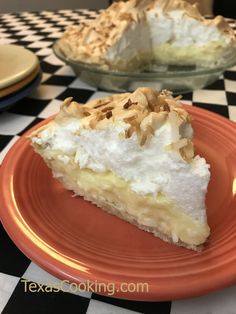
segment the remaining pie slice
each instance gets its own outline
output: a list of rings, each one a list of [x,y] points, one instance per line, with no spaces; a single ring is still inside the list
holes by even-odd
[[[54,177],[60,180],[66,188],[72,190],[77,194],[94,203],[106,211],[126,220],[144,230],[149,231],[164,240],[196,250],[200,248],[209,235],[209,228],[207,223],[205,205],[205,196],[210,175],[209,167],[204,158],[194,155],[192,139],[193,132],[189,115],[180,105],[178,98],[173,98],[170,92],[164,90],[160,93],[148,88],[139,88],[133,93],[117,94],[82,105],[69,98],[65,100],[58,115],[51,121],[31,134],[30,138],[34,148],[44,159],[53,172]]]
[[[72,26],[67,29],[58,43],[59,47],[66,56],[71,59],[98,66],[105,69],[109,69],[125,71],[134,71],[144,67],[152,63],[162,64],[187,65],[196,65],[209,67],[213,67],[221,65],[232,56],[236,53],[236,42],[233,30],[222,16],[218,16],[211,20],[205,18],[201,15],[196,6],[181,0],[130,0],[125,2],[121,1],[115,3],[101,13],[95,20],[80,24],[80,26]]]

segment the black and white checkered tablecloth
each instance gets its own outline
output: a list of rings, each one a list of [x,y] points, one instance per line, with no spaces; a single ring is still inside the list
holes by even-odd
[[[51,49],[53,41],[60,37],[62,32],[67,25],[76,24],[86,19],[94,18],[96,12],[85,10],[63,10],[55,12],[44,11],[40,12],[25,12],[17,14],[8,14],[0,15],[0,44],[10,43],[24,46],[36,53],[41,62],[41,67],[43,71],[43,77],[41,85],[28,96],[15,104],[11,109],[0,113],[0,164],[9,149],[26,130],[42,120],[57,112],[63,99],[69,96],[73,96],[75,100],[83,103],[92,98],[96,98],[109,94],[90,87],[75,76],[71,69],[56,58],[53,54]],[[0,312],[8,314],[18,313],[23,314],[50,313],[107,314],[150,313],[170,314],[217,314],[236,313],[236,286],[206,296],[188,300],[161,302],[148,302],[119,300],[102,296],[92,293],[86,293],[76,294],[64,292],[37,293],[25,292],[22,278],[45,285],[60,281],[40,268],[21,253],[9,238],[1,225],[0,227]],[[184,96],[184,100],[191,105],[208,109],[236,121],[236,67],[230,69],[215,83],[202,90],[197,90]],[[234,21],[230,24],[235,28]]]

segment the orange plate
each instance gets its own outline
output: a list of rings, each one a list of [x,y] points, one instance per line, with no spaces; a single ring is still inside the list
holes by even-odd
[[[27,256],[46,270],[59,278],[78,283],[85,280],[115,284],[117,290],[113,296],[129,299],[150,300],[170,300],[201,295],[220,288],[236,283],[236,128],[234,123],[213,113],[193,107],[185,106],[194,119],[193,123],[197,152],[204,156],[211,165],[211,171],[212,175],[207,196],[208,216],[211,229],[211,235],[203,253],[198,253],[163,242],[157,238],[105,212],[79,197],[72,197],[73,193],[65,189],[52,177],[51,172],[40,157],[33,150],[26,139],[22,137],[7,154],[2,166],[0,180],[2,192],[0,196],[0,213],[2,222],[9,235],[16,244]],[[141,282],[149,284],[149,292],[121,292],[121,286],[123,282]],[[101,294],[108,294],[104,290]]]

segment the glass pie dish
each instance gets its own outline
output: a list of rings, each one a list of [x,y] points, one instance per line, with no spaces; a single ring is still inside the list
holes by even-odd
[[[212,68],[189,66],[161,65],[152,65],[139,72],[122,72],[102,69],[94,65],[90,65],[82,62],[73,60],[67,57],[61,50],[56,40],[53,46],[53,52],[58,58],[70,66],[79,77],[83,81],[90,85],[103,90],[115,92],[119,92],[132,91],[141,86],[151,87],[157,90],[167,89],[172,91],[176,94],[181,94],[193,91],[194,90],[203,88],[211,84],[219,78],[225,70],[235,65],[236,63],[236,55],[231,55],[226,58],[224,64],[220,66]]]

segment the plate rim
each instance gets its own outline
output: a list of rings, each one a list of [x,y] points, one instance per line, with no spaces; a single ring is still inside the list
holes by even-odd
[[[40,85],[42,79],[43,73],[41,68],[39,66],[39,70],[37,74],[29,83],[13,93],[12,93],[1,98],[0,99],[0,111],[5,110],[6,110],[12,106],[20,100],[25,97],[33,90],[38,86]]]
[[[61,279],[68,279],[69,281],[76,282],[74,276],[80,274],[78,278],[77,283],[84,279],[84,273],[77,272],[72,273],[70,268],[63,264],[57,263],[55,268],[55,260],[51,259],[47,260],[48,256],[44,251],[36,250],[34,244],[29,238],[25,237],[23,242],[19,240],[15,235],[23,230],[18,230],[12,223],[14,220],[9,210],[4,211],[9,205],[7,205],[3,195],[5,193],[0,193],[0,202],[5,205],[0,206],[0,218],[5,229],[16,245],[21,249],[23,253],[45,270],[57,277]],[[159,291],[159,295],[155,292],[143,294],[135,293],[117,293],[111,297],[115,297],[132,300],[154,301],[159,300],[172,300],[202,295],[228,286],[236,282],[236,269],[235,269],[236,253],[233,260],[229,261],[225,270],[224,268],[224,277],[221,272],[218,275],[218,281],[213,284],[213,279],[206,283],[202,289],[191,289],[187,282],[188,287],[186,292],[180,291],[176,294],[167,294],[167,290]],[[0,182],[4,182],[4,172],[8,165],[9,156],[11,156],[20,144],[25,141],[25,137],[33,130],[48,122],[48,121],[54,117],[50,117],[42,121],[26,132],[11,148],[6,155],[0,168]],[[216,119],[228,127],[233,130],[236,136],[236,124],[228,119],[217,114],[197,107],[193,107],[185,104],[184,107],[189,109],[190,114],[198,113],[205,116],[206,114],[212,118],[213,120]],[[41,263],[42,259],[39,260],[38,255],[39,252],[45,256],[46,256],[45,262]],[[97,279],[92,274],[92,277],[88,275],[86,279],[91,280]],[[7,189],[6,185],[3,185],[3,191]],[[107,282],[103,278],[102,282]],[[115,284],[119,284],[118,280]],[[222,280],[219,280],[219,275]],[[65,266],[61,268],[62,264]]]

